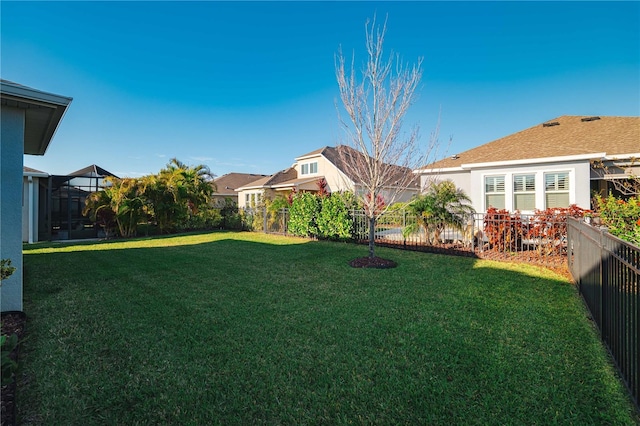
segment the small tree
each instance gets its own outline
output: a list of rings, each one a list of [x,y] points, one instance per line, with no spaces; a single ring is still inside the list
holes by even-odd
[[[426,193],[415,197],[407,207],[408,211],[416,216],[416,222],[406,227],[403,231],[404,236],[417,231],[421,226],[425,231],[428,244],[434,244],[440,242],[440,236],[445,227],[450,227],[462,231],[469,217],[476,212],[470,204],[471,200],[462,189],[457,188],[452,181],[441,181],[430,185]]]
[[[640,159],[632,157],[624,161],[614,161],[610,164],[601,160],[592,161],[591,165],[594,172],[603,178],[609,177],[608,181],[612,183],[614,188],[624,197],[640,196],[640,175],[638,171],[640,168]]]
[[[357,78],[355,60],[351,61],[350,71],[346,70],[346,62],[341,50],[336,56],[336,74],[342,103],[348,119],[339,118],[347,136],[344,144],[351,149],[340,149],[341,161],[356,179],[355,184],[369,222],[369,258],[375,257],[375,223],[387,208],[380,209],[379,199],[383,196],[386,207],[391,205],[405,189],[416,183],[417,177],[411,172],[425,162],[427,155],[434,147],[436,138],[432,137],[427,151],[421,156],[419,152],[417,126],[407,133],[402,133],[403,119],[416,98],[416,92],[422,76],[421,57],[413,67],[406,66],[398,56],[391,53],[387,59],[383,53],[383,44],[386,31],[386,21],[381,27],[376,25],[375,16],[373,22],[367,21],[365,25],[367,60],[362,69],[362,75]]]

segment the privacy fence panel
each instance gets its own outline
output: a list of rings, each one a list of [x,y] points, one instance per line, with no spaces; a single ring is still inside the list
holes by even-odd
[[[636,405],[640,405],[639,401],[640,383],[640,296],[639,292],[640,276],[640,248],[609,234],[606,230],[597,228],[572,218],[568,220],[569,269],[592,316],[600,331],[601,337],[611,354],[622,377]]]

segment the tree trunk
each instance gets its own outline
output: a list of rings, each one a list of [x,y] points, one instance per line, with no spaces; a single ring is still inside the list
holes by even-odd
[[[375,215],[373,215],[369,217],[369,258],[374,258],[375,256],[375,226],[376,220]]]

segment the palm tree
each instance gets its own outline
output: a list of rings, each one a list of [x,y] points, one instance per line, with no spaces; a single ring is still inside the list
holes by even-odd
[[[471,199],[451,181],[432,182],[426,193],[416,196],[407,207],[409,212],[415,215],[416,221],[403,229],[404,236],[417,232],[422,227],[425,231],[428,244],[439,244],[442,231],[447,227],[459,230],[463,230],[469,216],[476,212],[470,204]]]
[[[202,206],[208,206],[213,192],[213,187],[211,183],[213,175],[206,165],[188,166],[174,157],[157,175],[150,175],[145,178],[145,195],[148,201],[150,210],[157,223],[161,233],[171,232],[182,223],[186,222],[192,215],[197,215]]]
[[[83,213],[85,216],[89,215],[92,219],[105,226],[105,232],[109,232],[109,228],[115,220],[120,236],[127,237],[135,235],[139,221],[145,216],[145,203],[140,179],[130,178],[120,179],[108,176],[105,180],[106,185],[103,190],[90,194],[85,201],[85,206]]]

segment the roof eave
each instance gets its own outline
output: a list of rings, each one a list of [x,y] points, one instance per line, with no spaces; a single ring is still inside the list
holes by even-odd
[[[72,98],[41,91],[3,80],[0,83],[0,93],[3,105],[11,106],[25,110],[24,153],[34,155],[43,155],[54,136],[57,129],[64,116]]]

